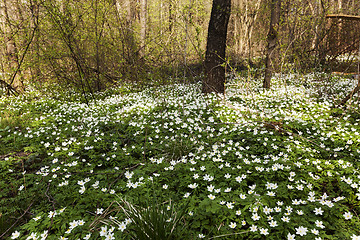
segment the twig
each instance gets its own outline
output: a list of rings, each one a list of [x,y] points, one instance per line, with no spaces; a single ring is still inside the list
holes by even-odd
[[[51,184],[49,181],[47,189],[45,193],[45,195],[52,204],[53,210],[55,214],[56,209],[55,211],[55,200],[51,200],[49,195],[47,194],[49,190]],[[51,218],[51,222],[48,228],[48,232],[50,230],[53,223],[53,219],[54,215],[52,215]]]
[[[0,239],[4,239],[3,238],[7,233],[8,232],[14,227],[17,223],[28,211],[33,204],[34,202],[35,201],[31,202],[29,206],[28,207],[24,212],[11,226],[1,235],[0,234]]]

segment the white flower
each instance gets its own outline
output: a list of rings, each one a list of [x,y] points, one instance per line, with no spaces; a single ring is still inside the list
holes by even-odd
[[[124,222],[120,223],[118,230],[119,229],[122,233],[126,228],[126,224],[127,223]]]
[[[268,232],[268,229],[264,228],[259,228],[260,232],[260,234],[266,235],[270,234]]]
[[[325,226],[324,226],[322,221],[317,220],[315,221],[316,227],[322,228],[325,228]]]
[[[270,224],[270,227],[274,227],[278,226],[276,221],[275,220],[271,220],[269,224]]]
[[[190,193],[188,192],[184,194],[184,198],[188,198],[190,195]]]
[[[101,226],[101,231],[99,232],[100,236],[106,236],[107,234],[107,226],[103,226],[102,228]]]
[[[126,171],[125,174],[125,176],[127,179],[131,179],[134,173],[132,171],[131,173],[128,171]]]
[[[41,216],[39,216],[32,219],[35,221],[39,221],[37,220],[41,219]]]
[[[229,226],[230,228],[234,229],[237,225],[235,222],[231,222]]]
[[[52,218],[56,216],[56,212],[50,211],[48,215],[48,218]]]
[[[276,196],[275,192],[271,191],[269,191],[268,190],[267,195],[272,197]]]
[[[360,236],[353,235],[351,238],[351,240],[360,240]]]
[[[205,235],[203,234],[199,234],[198,237],[201,238],[205,238]]]
[[[288,233],[287,238],[287,240],[295,240],[295,235]]]
[[[85,181],[81,180],[80,179],[77,183],[78,185],[83,186],[85,185]]]
[[[322,207],[318,208],[315,208],[314,212],[316,216],[317,215],[322,215],[324,211],[320,208]]]
[[[86,189],[85,186],[82,186],[79,191],[80,194],[83,194],[84,193]]]
[[[108,235],[106,235],[105,240],[113,240],[116,238],[112,235],[114,235],[114,233],[108,233]]]
[[[299,228],[295,228],[296,232],[296,234],[301,235],[299,236],[303,236],[307,234],[308,229],[306,227],[300,226]]]
[[[234,205],[233,207],[233,203],[229,202],[227,202],[226,205],[229,209],[233,209]]]
[[[259,220],[260,218],[260,216],[256,213],[254,213],[251,218],[255,221]]]
[[[210,194],[207,196],[212,200],[214,200],[216,197],[214,195]]]
[[[352,212],[347,212],[342,215],[344,216],[346,220],[349,220],[354,216],[350,213]]]
[[[250,225],[250,231],[252,232],[256,232],[257,230],[257,226],[256,225],[252,225],[251,227]]]
[[[199,185],[196,183],[192,184],[189,184],[188,187],[192,189],[194,189]]]
[[[211,192],[214,190],[214,186],[212,185],[208,186],[207,187],[208,191]]]
[[[320,232],[316,229],[312,229],[311,231],[314,235],[318,235],[319,233]]]
[[[47,238],[48,234],[48,230],[46,230],[39,236],[41,236],[41,240],[45,240]]]
[[[86,240],[90,239],[91,235],[91,233],[88,234],[82,239]]]
[[[100,208],[99,210],[99,207],[96,211],[97,216],[98,215],[102,214],[104,209]]]
[[[19,237],[20,236],[20,232],[16,231],[13,233],[12,234],[11,239],[15,239]]]
[[[78,224],[79,226],[78,221],[73,221],[69,223],[70,225],[70,227],[68,228],[72,229],[78,226]]]
[[[38,238],[36,233],[31,233],[30,236],[27,237],[26,240],[31,240],[29,239],[37,240],[37,238]]]
[[[242,199],[246,199],[246,198],[245,194],[241,194],[238,196]]]

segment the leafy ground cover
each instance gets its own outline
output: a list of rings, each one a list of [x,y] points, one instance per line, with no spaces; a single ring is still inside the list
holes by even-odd
[[[120,88],[97,94],[95,99],[86,105],[76,93],[70,100],[53,93],[47,97],[35,92],[16,98],[1,98],[0,103],[1,114],[0,123],[0,235],[7,239],[242,239],[360,239],[360,173],[359,103],[355,96],[346,108],[333,108],[335,102],[347,94],[356,83],[348,79],[328,77],[322,73],[303,76],[295,75],[277,76],[273,90],[264,92],[259,81],[235,78],[230,81],[225,99],[215,95],[201,95],[198,85],[172,85],[138,91]]]

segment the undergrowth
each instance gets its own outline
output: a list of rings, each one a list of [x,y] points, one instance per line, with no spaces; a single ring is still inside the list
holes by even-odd
[[[6,239],[255,239],[356,239],[360,234],[359,212],[360,186],[359,162],[360,152],[359,104],[356,95],[344,109],[332,108],[356,84],[347,79],[336,79],[330,90],[328,82],[321,83],[314,74],[305,76],[289,75],[277,76],[273,89],[268,91],[261,89],[261,82],[238,78],[231,81],[225,97],[201,94],[198,85],[171,85],[146,89],[142,91],[120,88],[98,94],[86,104],[76,92],[70,100],[60,95],[42,96],[36,92],[16,98],[1,98],[0,103],[1,114],[0,123],[0,235]]]

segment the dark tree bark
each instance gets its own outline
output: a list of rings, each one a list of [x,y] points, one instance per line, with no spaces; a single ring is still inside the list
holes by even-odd
[[[214,92],[223,94],[225,90],[225,69],[224,65],[225,61],[226,44],[227,30],[231,9],[231,0],[213,0],[211,16],[208,29],[207,46],[204,66],[205,70],[205,78],[202,85],[202,92],[207,93]]]
[[[173,29],[174,17],[174,13],[173,4],[171,0],[169,2],[169,30],[171,33]]]
[[[274,70],[274,51],[276,47],[278,40],[278,28],[280,20],[281,6],[281,0],[271,0],[271,14],[270,25],[268,34],[267,38],[267,42],[268,42],[266,50],[265,67],[265,77],[263,83],[263,87],[267,89],[270,89],[271,81],[272,74]]]

